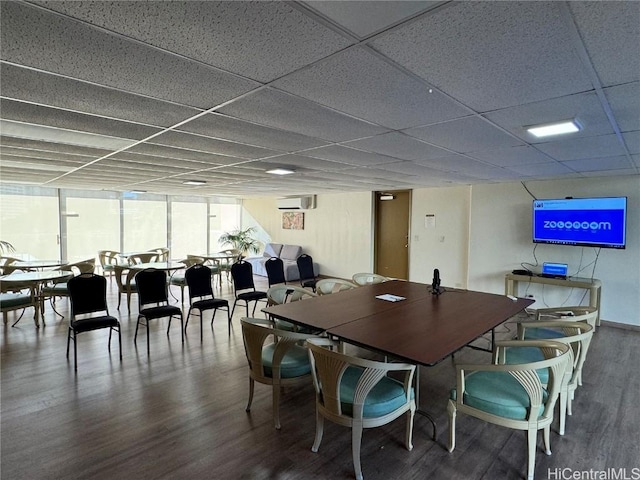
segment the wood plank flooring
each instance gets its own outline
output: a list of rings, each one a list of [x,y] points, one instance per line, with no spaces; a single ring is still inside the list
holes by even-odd
[[[132,297],[132,312],[127,315],[126,304],[118,312],[115,282],[108,290],[111,312],[120,316],[123,333],[123,362],[119,361],[116,341],[107,353],[107,332],[92,332],[79,336],[77,375],[65,357],[67,320],[55,316],[47,304],[46,327],[36,330],[28,314],[12,329],[13,313],[1,333],[1,452],[0,475],[2,479],[222,479],[353,479],[350,430],[327,422],[319,453],[310,452],[315,432],[313,385],[285,389],[281,399],[281,432],[273,429],[270,387],[257,384],[251,413],[244,412],[248,394],[248,373],[239,324],[244,309],[235,311],[232,333],[228,336],[225,313],[219,312],[211,329],[210,314],[205,315],[204,340],[201,344],[197,317],[190,320],[185,342],[182,346],[178,322],[174,322],[167,337],[167,320],[152,321],[150,354],[146,349],[145,331],[141,331],[137,349],[133,342],[137,312],[137,297]],[[422,368],[422,407],[434,416],[439,430],[436,443],[431,440],[431,426],[425,418],[416,415],[413,452],[403,448],[404,417],[389,425],[364,431],[362,447],[363,474],[367,480],[382,479],[519,479],[525,477],[526,435],[460,415],[457,424],[457,449],[451,454],[446,451],[448,428],[446,405],[449,389],[455,384],[453,362],[448,360],[433,368]],[[539,448],[536,460],[536,479],[552,479],[554,469],[597,470],[639,467],[640,387],[638,352],[640,333],[604,326],[597,331],[585,366],[584,385],[578,390],[564,438],[552,431],[552,455],[547,457]],[[456,354],[456,361],[490,361],[487,353],[466,349]],[[512,335],[515,329],[511,322],[501,327],[503,337]],[[225,280],[220,295],[232,299],[232,292]],[[57,308],[66,315],[67,300],[57,300]],[[266,280],[256,276],[258,288],[266,289]]]

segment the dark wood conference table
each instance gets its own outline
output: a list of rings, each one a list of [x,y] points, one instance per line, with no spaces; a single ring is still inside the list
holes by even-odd
[[[448,288],[438,295],[433,295],[429,285],[412,282],[394,280],[388,282],[370,285],[296,302],[268,307],[262,311],[276,318],[299,325],[319,329],[345,342],[376,351],[417,365],[432,366],[496,327],[532,304],[535,300],[520,298],[514,300],[504,295]],[[385,301],[375,297],[384,294],[398,295],[406,299],[395,302]],[[417,381],[416,396],[419,390]]]

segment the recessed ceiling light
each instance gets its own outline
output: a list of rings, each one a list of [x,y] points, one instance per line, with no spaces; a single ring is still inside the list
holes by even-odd
[[[129,192],[136,194],[140,194],[147,193],[147,191],[143,190],[132,190]]]
[[[192,185],[196,186],[205,185],[206,183],[206,181],[198,180],[188,180],[183,182],[184,185]]]
[[[564,121],[527,127],[526,130],[533,135],[538,138],[562,134],[573,133],[577,132],[581,129],[575,120]]]
[[[290,169],[282,168],[277,168],[270,170],[266,171],[266,173],[277,175],[286,175],[295,173],[295,171]]]

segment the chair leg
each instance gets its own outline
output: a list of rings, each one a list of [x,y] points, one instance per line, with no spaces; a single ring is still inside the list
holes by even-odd
[[[568,396],[568,392],[564,390],[560,392],[559,405],[559,435],[565,435],[566,416],[567,412]]]
[[[72,329],[73,328],[69,327],[68,332],[67,344],[66,355],[67,360],[69,356],[69,349],[71,337]]]
[[[231,312],[231,315],[232,317],[235,310],[237,302],[237,298],[234,302]]]
[[[180,313],[180,318],[181,324],[180,329],[181,327],[181,341],[184,345],[184,338],[185,340],[184,333],[184,319],[182,313]],[[202,324],[201,326],[201,342],[202,340]],[[201,316],[202,318],[202,313]]]
[[[548,426],[543,429],[543,440],[545,448],[545,452],[547,455],[551,455],[550,442],[550,425],[546,425]]]
[[[537,431],[535,428],[527,430],[527,443],[528,447],[527,462],[527,480],[533,480],[534,478],[535,459],[536,449]]]
[[[75,330],[74,333],[74,371],[77,372],[77,336]]]
[[[455,403],[451,400],[449,400],[447,408],[448,413],[449,417],[449,444],[448,451],[453,452],[455,448],[456,442],[455,434],[457,409]]]
[[[122,360],[122,347],[121,330],[120,325],[118,325],[118,334],[119,352],[119,356],[121,362]]]
[[[276,429],[279,430],[281,429],[279,414],[279,409],[280,389],[280,384],[275,382],[272,386],[272,394],[273,412],[274,424]]]
[[[406,434],[405,443],[407,450],[412,451],[413,447],[412,441],[413,425],[415,413],[415,408],[411,408],[407,413],[407,417]]]
[[[110,347],[111,343],[112,331],[113,330],[111,326],[109,329],[108,346],[108,351],[111,352],[111,348]]]
[[[318,452],[322,439],[323,435],[324,423],[324,418],[319,412],[316,407],[316,430],[314,442],[311,450],[316,453]]]
[[[249,380],[249,396],[247,405],[245,410],[249,413],[251,406],[252,402],[254,393],[254,386],[255,382],[251,377]]]
[[[203,341],[203,325],[204,315],[204,311],[200,310],[200,336],[201,344]],[[214,311],[213,315],[215,316],[215,308]],[[186,328],[186,322],[185,324],[185,330]],[[213,319],[212,322],[213,324]]]
[[[140,323],[140,316],[138,316],[134,337],[134,343],[138,342],[137,341],[137,338],[138,330]]]
[[[356,480],[363,480],[363,475],[361,469],[360,455],[361,445],[361,441],[363,429],[362,422],[358,421],[354,421],[352,428],[352,452],[354,468]]]
[[[227,304],[226,310],[227,308],[228,322],[228,332],[230,336],[231,334],[231,321],[232,317],[228,306]]]

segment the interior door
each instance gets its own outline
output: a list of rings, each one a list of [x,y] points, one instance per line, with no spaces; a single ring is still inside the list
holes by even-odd
[[[408,251],[410,208],[411,191],[396,191],[392,192],[375,192],[375,208],[375,273],[393,278],[408,279]]]

